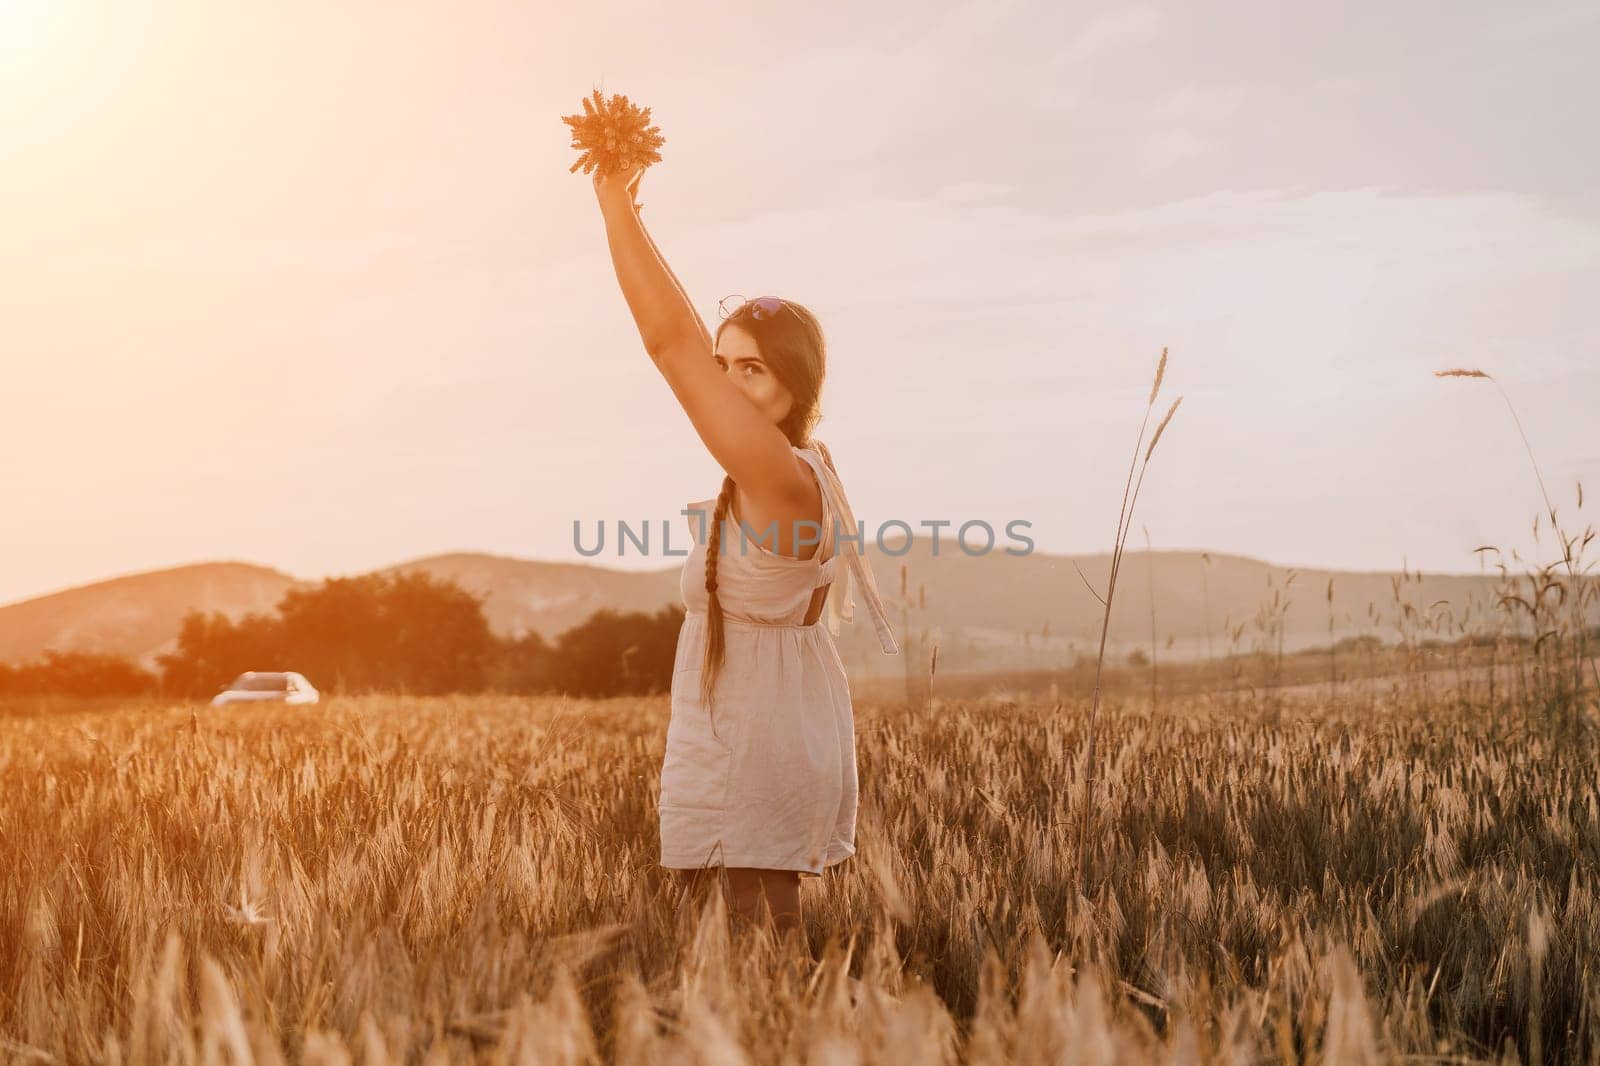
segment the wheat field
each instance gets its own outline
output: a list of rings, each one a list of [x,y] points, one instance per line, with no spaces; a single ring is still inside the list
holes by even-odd
[[[1595,1061],[1600,1047],[1600,816],[1593,751],[1548,741],[1504,706],[1400,697],[1343,709],[1325,693],[1263,713],[1198,695],[1151,706],[1129,699],[1101,706],[1093,829],[1080,875],[1073,845],[1081,801],[1084,705],[984,697],[923,707],[857,703],[861,806],[856,855],[803,888],[809,959],[728,924],[713,879],[698,890],[656,867],[655,791],[667,717],[666,699],[364,698],[224,715],[177,705],[8,718],[0,749],[0,1055],[13,1062],[958,1062],[1473,1061],[1515,1057]]]

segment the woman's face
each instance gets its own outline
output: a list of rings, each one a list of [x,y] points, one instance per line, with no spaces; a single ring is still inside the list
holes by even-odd
[[[754,338],[740,327],[725,326],[717,342],[713,358],[738,389],[776,425],[788,415],[793,402],[792,394],[782,385],[762,358]]]

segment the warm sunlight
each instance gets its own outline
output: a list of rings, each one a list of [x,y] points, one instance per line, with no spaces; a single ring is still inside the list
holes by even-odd
[[[47,65],[59,54],[59,44],[69,21],[66,5],[48,0],[0,0],[0,84],[7,86],[7,92],[26,91],[26,81],[34,71]]]
[[[1167,0],[762,3],[0,0],[0,1063],[742,1063],[1600,1063],[1600,606],[1595,488],[1600,482],[1600,149],[1574,102],[1600,96],[1600,2],[1297,3]]]

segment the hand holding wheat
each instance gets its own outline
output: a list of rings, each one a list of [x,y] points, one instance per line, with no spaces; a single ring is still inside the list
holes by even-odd
[[[629,205],[635,210],[641,209],[643,204],[637,201],[638,186],[645,169],[640,167],[628,173],[610,173],[597,169],[594,173],[592,181],[597,197],[602,209],[622,205]]]
[[[608,101],[597,88],[583,100],[584,113],[564,116],[562,120],[572,129],[572,146],[582,153],[568,171],[593,172],[594,187],[603,206],[631,202],[644,169],[661,159],[658,149],[664,142],[658,127],[649,124],[650,108],[639,108],[621,94],[613,94]]]

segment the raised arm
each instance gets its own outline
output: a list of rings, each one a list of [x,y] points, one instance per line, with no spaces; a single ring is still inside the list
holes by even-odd
[[[713,351],[714,341],[703,320],[697,312],[693,312],[693,304],[684,287],[663,256],[640,218],[640,228],[649,244],[657,260],[666,271],[684,304],[690,307],[698,333],[703,339],[707,351]],[[643,204],[633,204],[636,216]]]
[[[765,507],[778,508],[804,502],[811,490],[810,475],[779,429],[756,409],[714,363],[712,337],[643,226],[632,194],[640,175],[629,178],[596,176],[595,183],[617,278],[646,350],[679,401],[711,455],[744,492]]]

